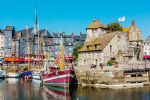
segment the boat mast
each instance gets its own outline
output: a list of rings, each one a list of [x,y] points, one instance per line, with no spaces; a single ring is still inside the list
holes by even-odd
[[[42,37],[42,68],[44,68],[44,43],[43,34]]]
[[[16,56],[16,39],[14,39],[14,57],[13,66],[17,64],[15,64]]]
[[[40,49],[39,45],[40,47],[40,34],[38,30],[38,58],[39,70],[40,68],[40,52],[39,47]],[[38,28],[39,30],[39,26],[38,24]]]
[[[30,68],[30,60],[29,49],[30,49],[29,46],[29,41],[28,40],[29,36],[28,31],[28,26],[26,26],[27,39],[27,48],[28,60],[28,71]]]

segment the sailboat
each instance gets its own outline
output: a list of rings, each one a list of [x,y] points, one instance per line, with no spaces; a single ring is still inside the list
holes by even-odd
[[[28,34],[29,36],[28,31],[28,27],[26,25],[27,37],[27,44],[28,58],[28,67],[24,69],[24,72],[22,74],[22,79],[27,79],[28,80],[32,79],[32,72],[30,70],[31,65],[30,62],[31,62],[30,55],[31,52],[28,39],[29,38]]]
[[[74,84],[75,86],[75,71],[72,65],[71,67],[67,66],[67,65],[65,61],[64,48],[62,41],[62,37],[61,35],[61,40],[59,50],[59,52],[56,58],[55,65],[54,64],[50,66],[49,65],[51,72],[48,73],[44,70],[42,73],[41,78],[42,76],[42,81],[44,85],[47,85],[59,87],[67,89],[71,88]],[[47,66],[43,66],[45,67]],[[45,69],[47,68],[43,68]]]
[[[40,77],[41,74],[40,74],[40,64],[39,64],[39,68],[32,71],[34,73],[32,75],[33,76],[33,79],[41,80],[41,77]],[[40,42],[40,34],[38,30],[38,59],[40,61],[39,57],[40,58],[39,45],[41,44],[39,42]],[[42,37],[42,41],[43,41],[43,37]],[[43,58],[43,55],[42,55],[42,58]],[[42,43],[42,45],[44,44]],[[39,29],[39,28],[38,28]],[[36,30],[37,30],[37,29]],[[37,32],[37,31],[36,31]]]
[[[6,74],[7,77],[12,78],[20,78],[21,77],[21,73],[19,72],[17,67],[16,66],[15,59],[16,61],[16,41],[14,44],[14,55],[15,57],[11,59],[13,59],[12,66],[13,67],[9,68]]]

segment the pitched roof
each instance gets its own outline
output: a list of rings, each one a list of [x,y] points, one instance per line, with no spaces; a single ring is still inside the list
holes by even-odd
[[[2,32],[4,31],[0,29],[0,34],[5,34]]]
[[[79,50],[79,52],[92,51],[100,51],[104,49],[108,44],[109,42],[110,44],[110,42],[115,36],[115,35],[119,33],[120,32],[113,32],[111,33],[107,33],[100,36],[86,44],[82,45],[84,46]],[[96,45],[96,49],[95,47]]]
[[[43,30],[39,30],[39,31],[40,34],[44,33],[44,36],[51,36],[48,30],[46,29],[41,29]]]
[[[18,31],[22,33],[22,36],[20,37],[25,38],[27,38],[27,30],[25,29]],[[31,34],[33,37],[34,33],[34,28],[29,28],[28,31],[29,38],[30,36],[31,38]]]
[[[93,21],[87,28],[88,29],[96,29],[101,27],[105,27],[103,25],[99,20],[96,19],[94,20]]]
[[[139,30],[140,32],[140,30],[137,26],[135,20],[132,20],[132,25],[128,28],[128,32],[131,31],[135,30]]]
[[[10,31],[11,31],[15,28],[12,26],[7,26],[6,25],[5,30]]]

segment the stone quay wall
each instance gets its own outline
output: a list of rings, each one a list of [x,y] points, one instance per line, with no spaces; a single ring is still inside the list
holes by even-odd
[[[78,81],[78,84],[82,86],[91,86],[96,87],[94,86],[98,84],[113,85],[121,84],[134,83],[141,83],[148,84],[150,79],[150,72],[146,72],[138,73],[140,72],[135,73],[131,73],[125,74],[124,71],[118,68],[114,69],[115,68],[102,69],[104,70],[100,69],[87,69],[77,68],[76,71],[76,77]]]

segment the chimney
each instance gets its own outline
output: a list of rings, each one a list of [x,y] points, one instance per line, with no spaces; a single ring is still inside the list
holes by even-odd
[[[135,20],[132,20],[132,26],[136,26],[136,24]]]

